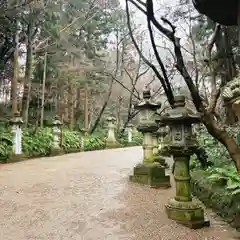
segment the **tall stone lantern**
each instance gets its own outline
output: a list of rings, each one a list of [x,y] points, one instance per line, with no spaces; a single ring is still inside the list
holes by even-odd
[[[108,135],[106,141],[106,146],[107,148],[111,148],[115,147],[120,144],[116,140],[115,136],[116,120],[116,118],[114,117],[107,117],[106,122],[107,120],[108,130]]]
[[[61,122],[59,117],[57,116],[55,116],[52,124],[53,128],[52,127],[53,141],[52,151],[51,149],[52,154],[56,155],[57,154],[61,154],[62,152],[62,150],[60,146],[61,135],[62,131],[61,130],[62,122]]]
[[[16,155],[21,155],[22,153],[22,132],[21,127],[23,123],[23,121],[21,117],[19,112],[18,112],[16,113],[15,113],[13,118],[10,121],[10,125],[12,126],[13,140],[13,154]]]
[[[174,161],[175,166],[174,171],[174,176],[176,187],[176,195],[172,200],[171,198],[166,206],[166,210],[169,218],[191,228],[200,228],[209,224],[209,222],[205,220],[204,215],[204,211],[200,204],[192,200],[191,192],[190,187],[190,181],[189,164],[190,156],[193,154],[197,147],[196,139],[192,135],[192,123],[200,123],[200,115],[194,112],[185,105],[185,96],[176,96],[174,108],[161,117],[161,121],[166,124],[170,127],[171,140],[165,147],[172,153]]]
[[[134,167],[133,174],[130,178],[130,180],[136,182],[149,185],[150,187],[157,188],[166,188],[170,187],[170,181],[169,176],[165,176],[165,170],[159,163],[154,162],[153,147],[153,140],[152,133],[157,131],[158,127],[155,121],[155,114],[157,109],[160,108],[161,104],[157,104],[152,102],[150,89],[146,88],[143,93],[143,100],[138,103],[135,107],[135,109],[139,110],[139,124],[136,129],[143,134],[143,163],[138,164]]]

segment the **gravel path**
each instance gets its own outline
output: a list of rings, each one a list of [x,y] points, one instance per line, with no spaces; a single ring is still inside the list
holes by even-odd
[[[142,159],[141,148],[128,148],[112,150],[99,151],[65,155],[64,156],[38,159],[6,165],[1,165],[0,174],[0,240],[83,240],[211,240],[223,240],[240,239],[235,231],[209,211],[211,227],[198,230],[190,230],[168,219],[165,213],[164,206],[170,196],[174,196],[174,188],[166,190],[156,190],[128,182],[128,176],[132,171],[133,166]]]

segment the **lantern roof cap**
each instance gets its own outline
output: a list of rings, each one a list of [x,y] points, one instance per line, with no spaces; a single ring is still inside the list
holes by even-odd
[[[147,86],[146,85],[143,91],[143,98],[139,103],[134,106],[135,109],[147,109],[156,110],[160,108],[161,107],[161,103],[160,102],[156,103],[152,101],[151,96],[152,98],[151,93],[151,91],[149,87]]]
[[[177,95],[179,96],[175,96],[175,100],[174,107],[175,108],[171,109],[163,115],[161,117],[161,122],[167,124],[165,125],[176,123],[178,122],[183,123],[195,123],[200,122],[200,118],[201,118],[200,114],[198,112],[194,112],[192,109],[187,106],[186,105],[186,99],[184,95]]]
[[[229,26],[234,26],[238,25],[237,18],[238,20],[238,0],[233,0],[229,1],[223,0],[192,0],[194,6],[198,12],[205,15],[215,22],[216,22],[222,25]]]

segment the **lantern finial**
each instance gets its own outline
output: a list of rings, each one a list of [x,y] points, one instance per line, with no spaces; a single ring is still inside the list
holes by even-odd
[[[151,97],[151,93],[150,89],[148,85],[145,85],[143,92],[143,99],[146,100],[150,99]]]
[[[175,109],[177,107],[184,107],[186,103],[185,101],[186,99],[184,95],[177,95],[176,97],[175,95],[175,100],[174,105]]]

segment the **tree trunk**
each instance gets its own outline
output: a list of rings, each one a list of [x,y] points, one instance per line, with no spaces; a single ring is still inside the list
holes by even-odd
[[[27,31],[27,51],[26,64],[25,75],[24,88],[22,102],[22,113],[23,119],[26,126],[28,123],[28,113],[30,97],[31,87],[32,68],[33,57],[32,50],[32,34],[33,26],[31,18],[30,17]]]
[[[84,106],[84,127],[86,130],[87,131],[88,131],[89,125],[89,115],[88,106],[89,108],[88,103],[88,90],[86,85],[84,91],[85,91]]]
[[[224,145],[227,149],[238,171],[239,173],[240,171],[240,149],[234,138],[230,135],[222,128],[220,127],[214,117],[214,114],[208,113],[206,112],[203,117],[203,122],[207,129],[210,134],[216,139]]]
[[[73,130],[73,91],[72,87],[73,88],[71,80],[69,80],[68,87],[68,126],[71,131]]]
[[[11,84],[11,96],[12,112],[13,116],[18,110],[17,93],[18,75],[19,64],[18,63],[18,53],[19,35],[19,31],[17,30],[16,32],[14,42],[15,40],[15,49],[13,57],[13,74]],[[18,21],[16,21],[16,26],[18,29]]]
[[[59,91],[58,94],[57,109],[57,114],[60,118],[62,122],[63,121],[64,109],[64,89],[63,84],[59,83],[58,82],[58,87]]]
[[[81,99],[80,101],[81,95],[81,90],[79,86],[76,91],[77,91],[76,96],[76,105],[74,113],[74,121],[77,122],[81,114]]]
[[[106,108],[110,97],[112,92],[113,82],[113,78],[110,84],[109,91],[104,103],[96,120],[91,130],[90,129],[90,134],[93,134],[97,127],[101,119],[102,115],[104,112],[105,108]]]
[[[40,126],[43,127],[44,113],[45,97],[45,88],[46,76],[47,60],[47,51],[45,52],[44,61],[44,68],[43,75],[42,90],[41,106]]]

